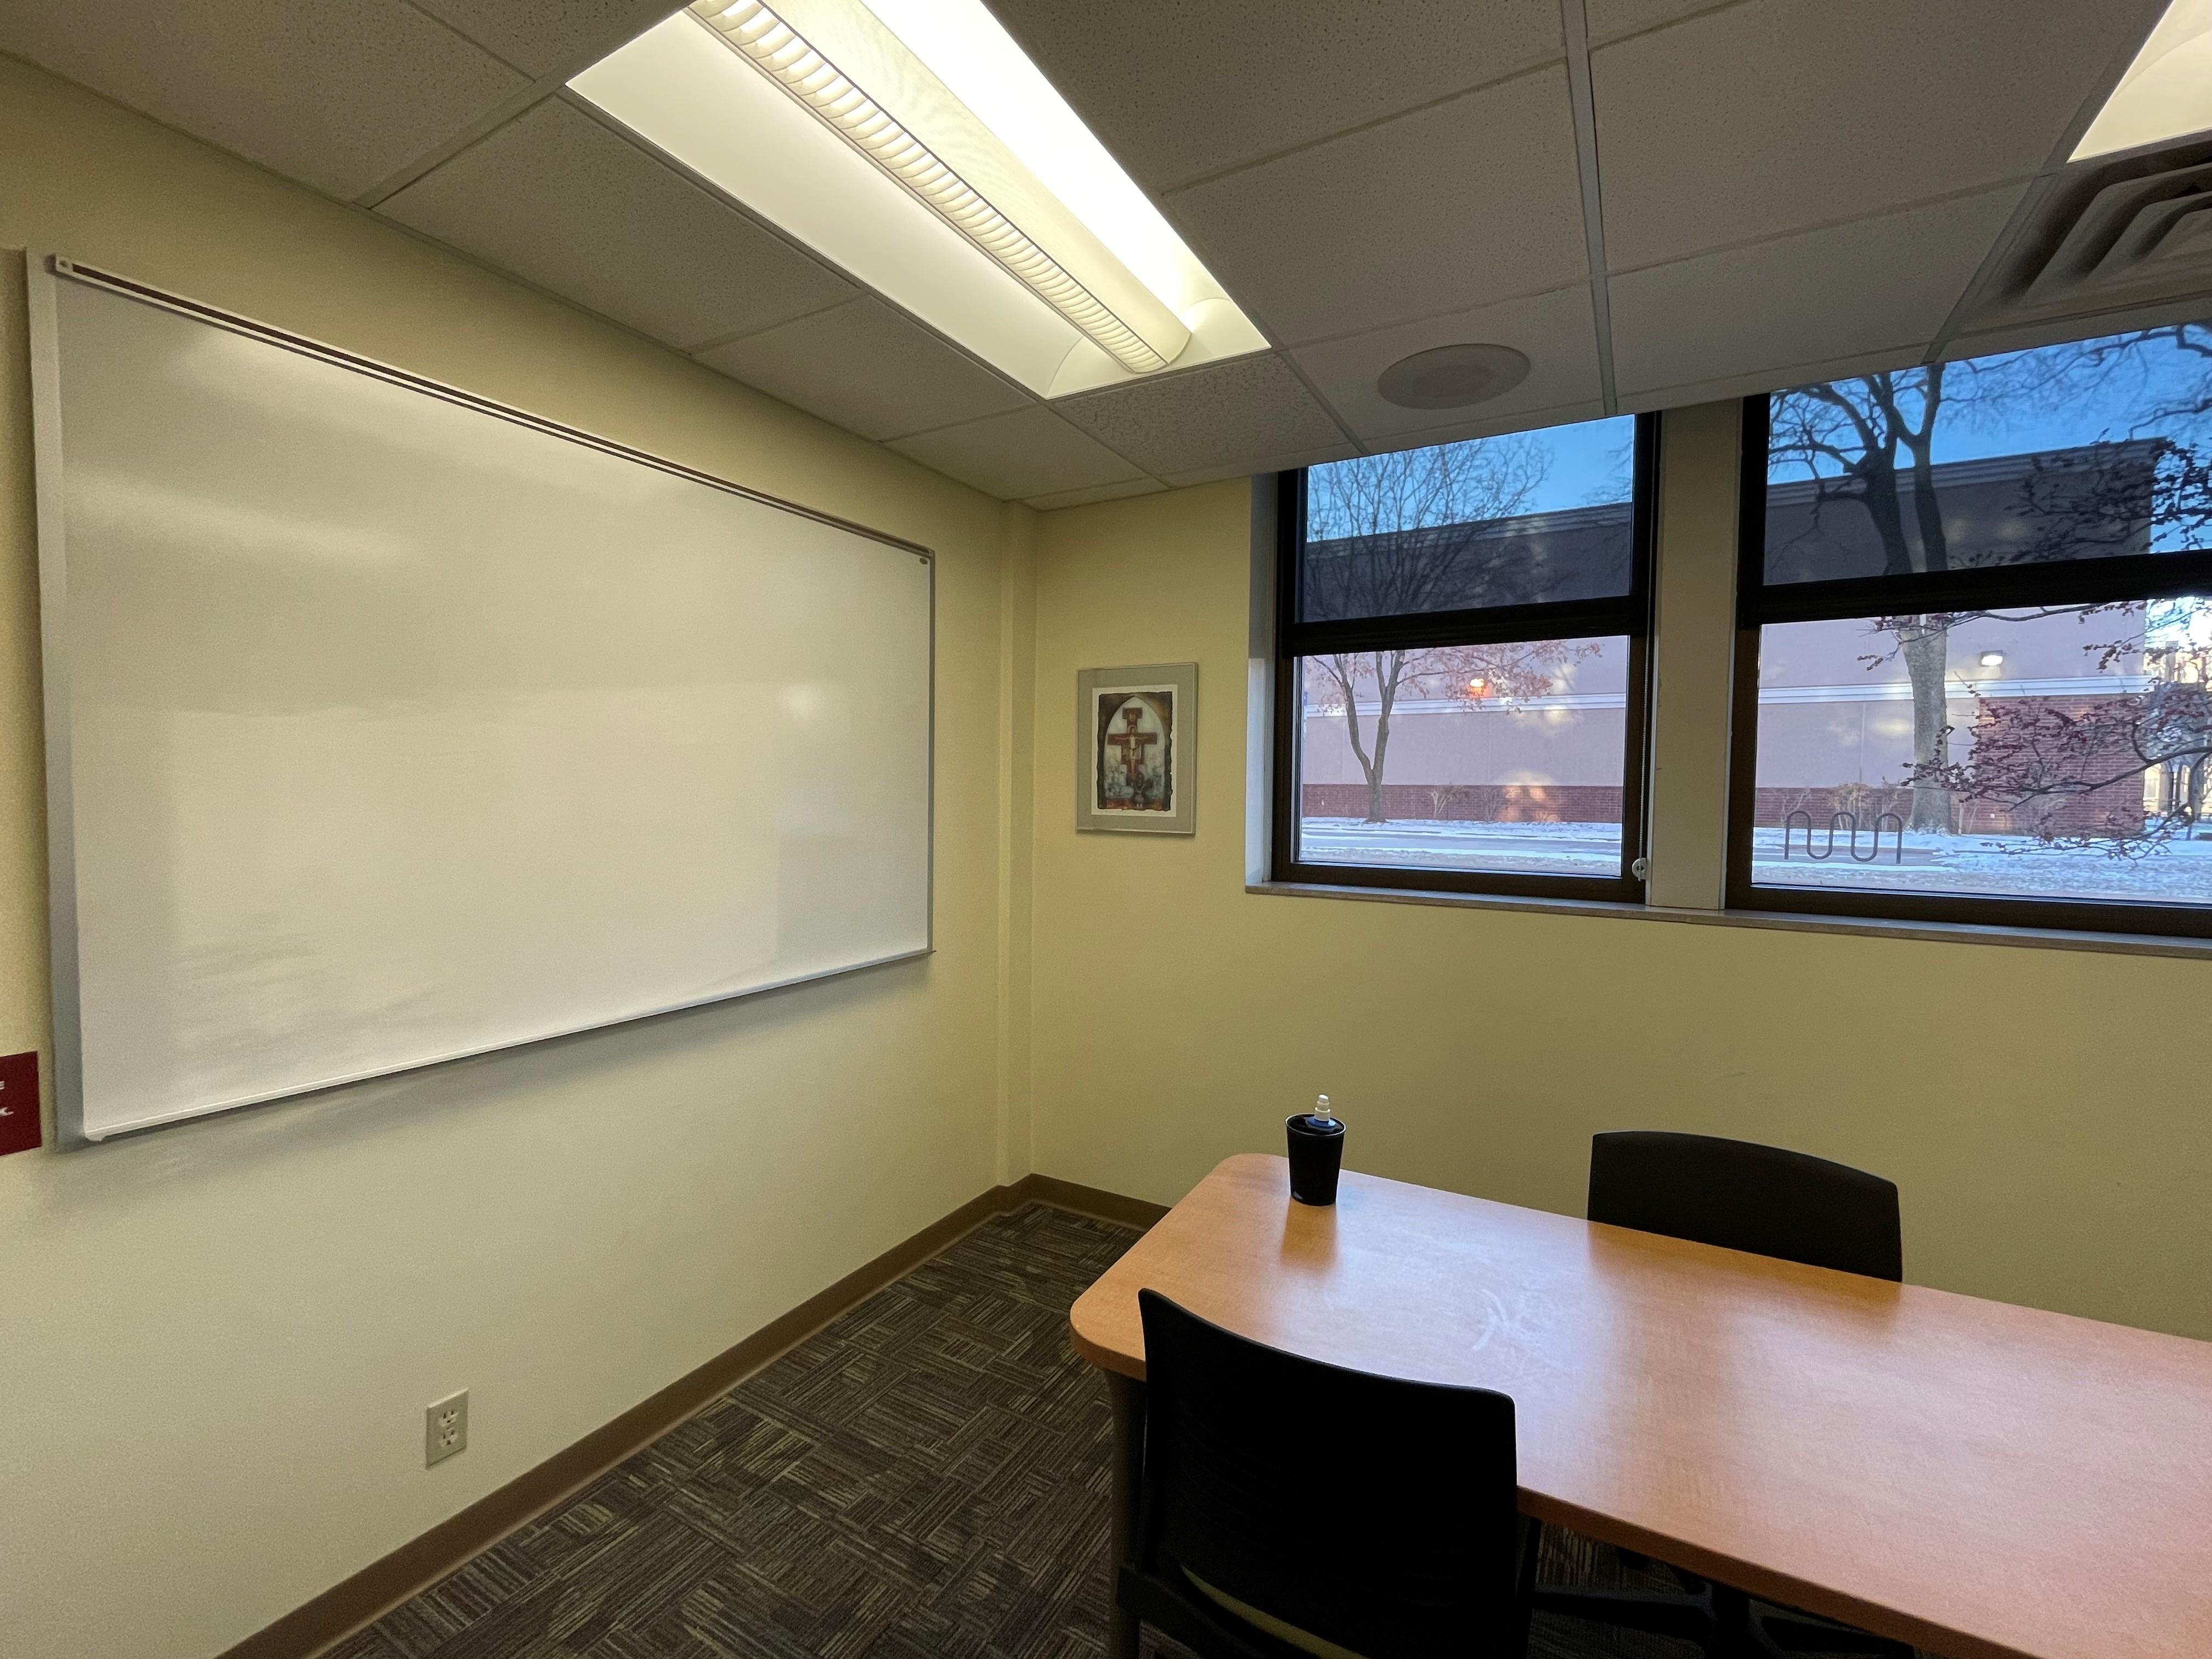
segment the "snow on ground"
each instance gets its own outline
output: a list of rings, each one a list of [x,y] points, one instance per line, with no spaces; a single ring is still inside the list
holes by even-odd
[[[1885,834],[1877,860],[1855,862],[1844,840],[1827,860],[1808,860],[1801,830],[1784,860],[1780,830],[1759,830],[1753,837],[1753,878],[1762,884],[2013,896],[2057,896],[2116,901],[2212,903],[2212,839],[2170,842],[2163,851],[2139,860],[2116,859],[2096,850],[2050,848],[2025,837],[1907,834],[1903,839],[1903,862],[1894,861],[1895,837]],[[1461,871],[1607,876],[1618,873],[1621,852],[1620,825],[1601,823],[1526,823],[1410,820],[1370,825],[1351,818],[1309,818],[1301,819],[1301,858],[1310,862]],[[1858,851],[1868,854],[1871,842],[1863,835]],[[1814,846],[1826,845],[1825,828]]]
[[[1753,878],[1763,884],[2013,896],[2051,896],[2130,902],[2212,902],[2212,841],[2174,841],[2158,852],[2137,859],[2117,858],[2095,849],[2045,847],[2029,837],[1914,833],[1903,836],[1903,864],[1893,862],[1893,837],[1886,837],[1880,855],[1871,862],[1853,862],[1843,841],[1826,860],[1808,860],[1802,833],[1793,839],[1790,858],[1783,859],[1781,831],[1760,829],[1753,836]],[[1858,848],[1862,856],[1872,849],[1863,836]],[[1826,845],[1825,830],[1814,843],[1817,850]]]
[[[1375,825],[1348,818],[1306,817],[1300,821],[1300,857],[1309,862],[1388,866],[1423,869],[1612,876],[1619,873],[1621,854],[1620,825],[1603,823],[1485,823],[1436,820],[1405,820]]]

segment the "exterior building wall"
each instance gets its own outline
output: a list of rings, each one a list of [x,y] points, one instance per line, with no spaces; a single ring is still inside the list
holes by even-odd
[[[1383,790],[1383,817],[1394,820],[1425,819],[1480,823],[1619,823],[1623,811],[1622,784],[1400,784],[1385,781]],[[1308,783],[1302,784],[1302,811],[1305,817],[1363,818],[1368,811],[1370,797],[1366,783]]]
[[[1393,709],[1384,767],[1385,813],[1389,817],[1483,822],[1618,821],[1624,771],[1628,654],[1625,641],[1608,639],[1559,668],[1547,695],[1516,699],[1465,694],[1458,676],[1432,676],[1402,696]],[[1304,812],[1310,817],[1364,817],[1369,808],[1365,775],[1352,747],[1351,726],[1331,681],[1310,672],[1301,761]],[[1373,756],[1379,704],[1363,697],[1358,710],[1359,743]]]
[[[1597,655],[1567,665],[1547,696],[1514,702],[1434,696],[1403,698],[1393,711],[1384,771],[1385,816],[1473,822],[1618,821],[1626,716],[1626,650],[1608,641]],[[1908,812],[1914,715],[1909,682],[1892,636],[1861,619],[1783,625],[1766,629],[1761,654],[1756,823],[1773,827],[1801,811],[1825,826],[1836,811],[1851,811],[1868,823],[1882,811]],[[2126,607],[2097,616],[1963,622],[1948,640],[1949,759],[1968,760],[1978,725],[2010,712],[2052,708],[2071,712],[2142,685],[2143,662],[2131,652],[2100,668],[2102,645],[2141,633],[2140,608]],[[1342,707],[1309,690],[1300,763],[1304,812],[1311,817],[1364,817],[1369,796]],[[1954,825],[1961,834],[2092,830],[2142,811],[2143,785],[2133,780],[2076,799],[2040,803],[2030,815],[1979,800],[1956,803]],[[1372,756],[1378,706],[1364,699],[1359,708],[1360,740]],[[2004,660],[1985,666],[1979,659],[1993,651]]]
[[[1626,708],[1624,698],[1609,707],[1505,710],[1476,705],[1402,705],[1393,714],[1384,766],[1385,783],[1421,786],[1601,784],[1618,786],[1622,776]],[[1347,722],[1342,714],[1309,710],[1305,724],[1304,782],[1365,786],[1364,771],[1352,750]],[[1362,709],[1361,742],[1372,757],[1375,735],[1373,711]]]

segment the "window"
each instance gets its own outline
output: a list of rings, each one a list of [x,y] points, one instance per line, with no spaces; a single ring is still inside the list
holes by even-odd
[[[1626,417],[1359,458],[1282,475],[1273,873],[1280,880],[1610,898],[1640,898],[1644,657],[1648,607],[1649,498],[1656,417]]]
[[[2212,325],[2187,325],[1810,386],[1747,403],[1745,500],[1729,902],[1745,907],[2137,932],[2212,933],[2212,822],[2206,818],[2212,727]]]

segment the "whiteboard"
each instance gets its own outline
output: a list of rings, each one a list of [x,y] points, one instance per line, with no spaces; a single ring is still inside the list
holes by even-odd
[[[32,312],[59,1121],[67,1145],[912,956],[930,949],[933,562],[925,550],[62,261],[33,271]]]

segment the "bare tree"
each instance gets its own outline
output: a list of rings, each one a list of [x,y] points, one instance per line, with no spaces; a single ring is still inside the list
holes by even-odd
[[[1888,575],[1948,570],[1950,548],[1933,478],[1935,438],[1955,380],[1951,366],[1936,364],[1808,387],[1779,395],[1771,402],[1770,460],[1802,466],[1814,485],[1814,523],[1830,503],[1848,503],[1865,514],[1877,536]],[[1934,615],[1908,615],[1881,619],[1879,626],[1893,635],[1911,684],[1913,708],[1912,783],[1909,826],[1917,830],[1948,830],[1950,799],[1939,781],[1948,754],[1948,626]],[[1914,520],[1909,531],[1905,517],[1908,483]]]
[[[2019,623],[2071,615],[2081,623],[2112,623],[2112,631],[2081,646],[2099,673],[2122,665],[2142,669],[2148,684],[2106,696],[2063,701],[1978,697],[1967,758],[1915,753],[1913,785],[1999,807],[2040,843],[2141,857],[2201,823],[2212,778],[2212,653],[2201,629],[2208,603],[2202,598],[1948,612],[1878,621],[1904,645],[1911,629],[1949,631],[1963,623],[1990,619]],[[2008,557],[2026,563],[2206,545],[2212,531],[2212,330],[2190,323],[2033,354],[2033,374],[2014,376],[2005,389],[2012,397],[2101,397],[2134,410],[2124,431],[2102,434],[2105,456],[2063,452],[2036,456],[2022,481],[2015,520],[2028,530]]]
[[[2109,382],[2124,369],[2124,357],[2085,347],[1882,372],[1778,394],[1771,404],[1770,462],[1800,467],[1813,484],[1813,527],[1832,507],[1863,513],[1882,552],[1882,575],[1943,573],[1954,567],[1936,471],[1939,427],[1970,428],[2045,406]],[[1873,666],[1895,655],[1905,667],[1913,707],[1910,828],[1942,833],[1951,830],[1948,651],[1951,629],[1972,613],[1929,611],[1882,617],[1872,625],[1894,645],[1864,659]],[[2032,537],[2004,556],[2017,563],[2074,556],[2068,539],[2142,533],[2144,512],[2124,490],[2148,482],[2134,471],[2120,473],[2076,457],[2036,459],[2015,511],[2036,521]]]
[[[1388,616],[1526,601],[1541,571],[1533,562],[1498,560],[1494,521],[1522,514],[1546,478],[1550,458],[1540,442],[1525,434],[1364,457],[1316,469],[1309,477],[1307,586],[1324,616]],[[1351,747],[1367,781],[1367,823],[1387,822],[1384,783],[1393,715],[1401,697],[1458,697],[1474,702],[1540,696],[1550,690],[1565,665],[1600,647],[1560,641],[1331,653],[1307,659],[1310,691],[1316,677],[1330,702],[1341,707]],[[1372,726],[1363,730],[1362,701],[1373,709]]]

